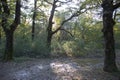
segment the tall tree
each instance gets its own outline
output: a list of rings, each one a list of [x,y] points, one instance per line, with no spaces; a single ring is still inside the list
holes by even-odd
[[[109,72],[118,71],[118,67],[117,69],[115,58],[116,60],[115,48],[115,44],[114,35],[113,28],[115,24],[115,22],[113,18],[113,13],[115,10],[116,9],[120,6],[120,3],[116,3],[114,6],[113,1],[114,0],[102,0],[103,15],[103,30],[102,30],[104,35],[105,45],[105,53],[104,66],[103,70]]]
[[[35,21],[37,8],[37,0],[34,0],[34,10],[32,20],[32,40],[34,40],[35,32]]]
[[[1,0],[0,2],[0,22],[1,22],[2,10]],[[1,39],[2,35],[1,24],[0,25],[0,45],[1,43]]]
[[[13,60],[13,44],[14,32],[18,25],[19,25],[20,21],[20,14],[21,0],[16,0],[15,11],[14,17],[15,16],[13,21],[12,24],[9,25],[8,22],[10,14],[10,10],[11,10],[9,7],[7,0],[1,0],[2,6],[2,11],[3,9],[2,14],[2,27],[5,33],[6,39],[5,51],[3,59],[4,60],[6,61]]]
[[[51,44],[52,36],[60,30],[64,30],[64,31],[69,32],[67,31],[63,29],[62,28],[62,27],[65,23],[69,21],[75,17],[79,16],[79,15],[87,10],[87,9],[82,12],[81,12],[83,8],[77,9],[79,10],[75,12],[70,16],[66,19],[62,21],[60,25],[57,29],[53,31],[52,28],[53,30],[53,24],[54,24],[53,20],[55,12],[56,12],[56,8],[61,6],[61,3],[62,4],[66,4],[72,1],[70,0],[64,2],[64,1],[57,0],[53,0],[53,2],[52,3],[47,1],[48,0],[44,0],[51,5],[52,5],[51,13],[50,14],[48,23],[47,32],[47,46],[50,51],[51,49]],[[56,5],[59,4],[60,4],[60,5]]]

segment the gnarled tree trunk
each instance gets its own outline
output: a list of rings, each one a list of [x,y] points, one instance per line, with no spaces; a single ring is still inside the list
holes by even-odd
[[[2,6],[2,20],[1,24],[2,22],[2,27],[5,33],[6,38],[5,53],[4,52],[3,60],[8,61],[13,60],[13,40],[14,32],[20,22],[20,9],[21,5],[20,4],[21,0],[16,0],[15,13],[15,17],[13,22],[10,26],[6,25],[8,24],[8,19],[10,18],[8,18],[10,15],[10,11],[9,6],[7,2],[7,0],[1,0]]]
[[[3,59],[9,61],[9,60],[13,60],[13,31],[7,31],[5,32],[6,38],[6,40],[5,51]]]
[[[102,3],[103,11],[103,30],[102,30],[104,35],[105,47],[105,53],[104,66],[103,70],[109,72],[113,72],[118,70],[116,65],[116,61],[114,60],[116,60],[115,51],[115,42],[114,37],[113,26],[115,25],[115,21],[113,19],[113,10],[114,12],[113,5],[113,0],[103,0],[103,5]]]

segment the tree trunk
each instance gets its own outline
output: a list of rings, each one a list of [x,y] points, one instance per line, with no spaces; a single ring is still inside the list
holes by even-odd
[[[103,11],[103,30],[102,30],[104,35],[105,45],[105,53],[104,66],[103,70],[107,72],[113,72],[119,70],[117,68],[115,58],[116,60],[115,51],[115,45],[114,36],[113,27],[115,24],[115,23],[112,17],[113,17],[113,10],[114,12],[113,8],[113,4],[112,0],[111,2],[108,0],[103,0],[103,5],[102,3]]]
[[[2,42],[2,31],[0,27],[0,45]],[[1,24],[0,26],[1,28]]]
[[[36,14],[37,4],[37,0],[34,0],[34,9],[33,16],[32,21],[33,19],[32,24],[32,42],[34,40],[35,32],[35,22]]]
[[[115,60],[116,58],[115,54],[115,50],[114,45],[115,47],[114,42],[114,37],[113,32],[113,28],[110,24],[109,26],[105,32],[102,33],[104,33],[105,45],[105,54],[104,67],[104,71],[110,72],[117,71],[116,61]],[[109,29],[108,30],[108,28],[109,28]]]
[[[2,32],[2,28],[1,30],[2,25],[0,23],[0,44],[1,44]],[[2,14],[2,9],[1,0],[0,3],[0,17]],[[1,16],[0,18],[1,20]]]
[[[3,59],[4,58],[3,60],[8,61],[13,60],[13,31],[7,31],[6,33],[5,31],[6,39],[5,52]]]
[[[51,35],[50,31],[48,31],[47,40],[47,46],[49,50],[50,52],[51,50],[51,46],[52,34]]]
[[[13,35],[15,30],[20,23],[20,17],[21,13],[20,15],[21,9],[20,11],[21,5],[21,0],[16,0],[15,11],[15,17],[13,23],[9,26],[5,24],[8,24],[8,20],[10,15],[10,10],[7,0],[1,0],[2,8],[3,12],[2,13],[2,20],[1,24],[3,29],[5,33],[6,39],[5,52],[3,58],[3,60],[8,61],[13,60]]]

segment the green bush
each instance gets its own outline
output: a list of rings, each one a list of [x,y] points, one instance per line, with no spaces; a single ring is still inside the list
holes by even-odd
[[[63,47],[65,52],[68,56],[73,56],[77,57],[86,55],[85,52],[84,45],[84,41],[81,39],[77,39],[72,41],[67,41],[63,43]]]
[[[31,37],[30,33],[26,34],[20,35],[20,33],[17,34],[20,36],[16,36],[15,39],[14,52],[16,57],[22,56],[37,57],[47,57],[49,55],[49,51],[47,50],[46,43],[46,33],[44,32],[39,33],[41,34],[37,34],[36,33],[35,38],[32,42],[30,35]],[[27,37],[24,37],[25,36]]]
[[[6,40],[2,39],[0,45],[0,57],[2,57],[4,52],[5,46],[5,41]]]
[[[51,47],[52,47],[51,51],[52,49],[51,54],[51,56],[56,57],[58,57],[63,56],[61,57],[65,56],[66,56],[65,52],[62,46],[61,42],[57,41],[58,40],[53,39]]]

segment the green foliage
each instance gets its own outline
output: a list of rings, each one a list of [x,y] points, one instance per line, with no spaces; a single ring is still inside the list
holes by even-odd
[[[57,35],[53,36],[52,43],[52,50],[51,55],[46,46],[46,30],[45,25],[47,24],[36,24],[35,40],[33,41],[31,41],[31,28],[29,24],[21,24],[20,27],[18,27],[16,32],[15,35],[14,53],[16,57],[22,56],[33,57],[48,57],[50,55],[57,57],[55,56],[73,56],[77,57],[84,56],[91,55],[91,53],[96,51],[96,49],[102,49],[103,45],[102,47],[101,37],[102,39],[101,28],[101,23],[99,24],[93,24],[91,23],[93,22],[88,20],[92,20],[91,17],[83,18],[82,16],[79,20],[78,18],[79,21],[76,21],[74,25],[74,22],[69,22],[64,25],[66,28],[66,29],[68,28],[71,33],[74,34],[74,37],[69,36],[69,34],[65,32],[65,33],[61,35],[62,34],[55,34]],[[59,42],[58,38],[64,37],[67,39],[61,39]],[[65,35],[66,34],[68,35]]]
[[[95,54],[96,50],[101,49],[103,48],[102,41],[101,24],[93,24],[92,21],[91,17],[84,18],[82,17],[75,22],[70,22],[66,23],[63,27],[65,26],[68,31],[69,28],[69,32],[70,32],[75,36],[71,38],[68,33],[62,34],[62,35],[57,33],[52,39],[52,50],[51,55],[46,46],[46,23],[36,24],[35,36],[35,40],[33,42],[31,39],[31,27],[23,18],[22,22],[24,22],[24,23],[20,25],[17,29],[15,33],[14,42],[14,55],[17,57],[23,56],[30,57],[49,57],[49,55],[56,56],[54,57],[67,56],[72,56],[79,57],[83,56],[92,55],[93,51]],[[59,42],[58,38],[64,37],[67,39],[61,39]],[[1,54],[2,52],[3,47],[1,44]],[[68,35],[65,35],[66,34]]]
[[[63,47],[65,52],[68,56],[73,56],[77,57],[86,55],[85,52],[84,45],[84,41],[81,39],[82,40],[78,39],[74,40],[76,41],[68,41],[63,43]]]
[[[51,55],[54,57],[61,57],[59,56],[63,57],[68,55],[65,54],[65,52],[62,46],[61,42],[57,41],[58,40],[53,39],[51,47],[52,49]]]
[[[21,31],[20,33],[16,33],[18,37],[16,37],[15,44],[15,56],[22,56],[37,57],[47,57],[49,52],[48,51],[46,45],[46,33],[42,31],[40,33],[42,34],[38,35],[40,34],[36,35],[37,39],[36,37],[34,41],[31,40],[31,33],[29,31],[27,32],[23,30],[21,34]],[[22,34],[24,35],[21,35]]]
[[[35,56],[38,57],[36,56],[41,57],[49,57],[49,53],[50,53],[48,49],[47,50],[46,41],[46,35],[44,31],[43,34],[39,35],[39,37],[33,42],[32,43],[32,54],[34,54],[34,56]]]
[[[115,36],[115,41],[116,39],[115,43],[115,47],[116,49],[120,49],[120,35],[119,37],[120,33],[120,30],[119,32],[120,28],[118,23],[114,28]]]
[[[84,14],[81,14],[80,17],[76,18],[73,19],[63,25],[62,28],[63,28],[71,33],[74,37],[71,37],[65,30],[63,34],[58,32],[58,33],[53,36],[52,41],[52,46],[51,44],[52,49],[51,54],[48,53],[50,53],[46,46],[46,37],[47,37],[46,33],[46,29],[48,22],[48,14],[46,11],[50,12],[49,11],[51,5],[47,4],[48,3],[43,0],[39,1],[38,1],[36,14],[37,14],[35,23],[35,39],[33,42],[31,39],[31,22],[32,16],[34,11],[32,8],[27,10],[30,12],[31,10],[31,13],[26,13],[28,12],[23,8],[22,7],[21,18],[21,23],[15,32],[14,43],[14,55],[17,57],[23,56],[28,57],[48,57],[49,55],[61,57],[59,56],[73,56],[77,57],[84,56],[93,55],[93,53],[97,54],[96,52],[98,49],[101,50],[103,49],[103,35],[101,31],[102,27],[102,23],[97,21],[93,16],[94,10],[90,9],[89,11]],[[57,23],[53,25],[55,25],[54,30],[60,25],[62,21],[68,18],[76,9],[70,9],[70,11],[67,7],[65,11],[64,9],[60,11],[58,10],[55,14],[53,22]],[[79,8],[83,10],[83,13],[85,9],[92,6],[99,5],[101,2],[101,0],[82,0],[81,2],[76,5],[82,6]],[[14,10],[15,6],[14,5],[15,1],[13,0],[8,2],[10,6],[11,10],[11,14],[9,17],[8,24],[5,25],[9,28],[9,26],[13,20],[15,11]],[[119,24],[117,24],[115,28],[115,38],[117,39],[116,44],[116,48],[119,49],[120,47],[120,35],[119,37],[120,32]],[[5,42],[5,37],[3,33],[2,35],[2,42],[0,45],[0,56],[2,56],[4,52],[3,53]],[[0,12],[0,22],[2,17],[1,13]],[[53,1],[51,0],[47,0],[51,2]],[[60,38],[60,40],[57,39]],[[92,12],[93,10],[93,14]]]
[[[5,43],[2,43],[6,41],[2,38],[0,46],[0,58],[4,57],[3,56],[4,51],[5,47],[4,48]]]

